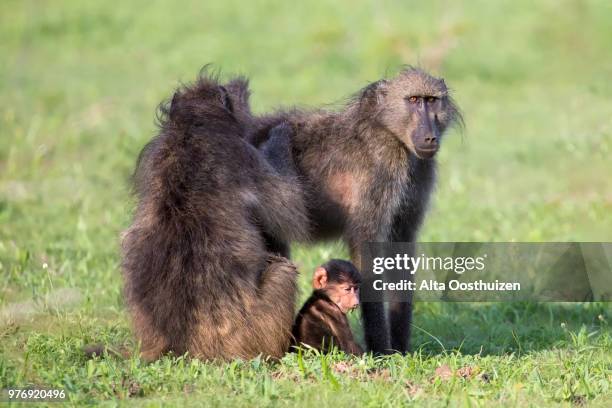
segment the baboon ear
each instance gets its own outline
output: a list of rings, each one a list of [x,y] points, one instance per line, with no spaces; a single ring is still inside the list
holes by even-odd
[[[226,87],[231,96],[233,96],[238,102],[242,104],[246,107],[248,107],[249,97],[250,97],[249,82],[247,78],[241,77],[236,77],[226,84]]]
[[[326,269],[322,267],[317,267],[314,273],[313,280],[313,287],[316,289],[320,289],[324,288],[327,284],[328,278]]]
[[[361,97],[362,101],[370,105],[379,105],[383,102],[388,90],[388,80],[379,80],[369,85],[364,89]]]
[[[220,93],[221,101],[224,107],[231,113],[233,113],[233,109],[232,102],[230,98],[228,90],[223,86],[219,84],[219,89]]]
[[[174,94],[172,99],[169,104],[163,105],[160,106],[160,115],[158,118],[159,123],[163,123],[163,116],[167,114],[171,121],[183,123],[191,123],[193,120],[192,110],[188,108],[186,99],[184,93],[178,90]]]

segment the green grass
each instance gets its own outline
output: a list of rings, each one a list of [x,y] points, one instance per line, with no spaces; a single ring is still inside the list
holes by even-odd
[[[450,133],[440,155],[440,181],[420,239],[426,241],[606,241],[612,238],[612,3],[605,1],[503,1],[351,2],[323,1],[315,3],[267,2],[111,2],[4,0],[0,5],[0,326],[0,387],[34,384],[65,388],[73,404],[127,402],[134,405],[303,406],[394,406],[412,402],[426,406],[557,405],[609,406],[612,401],[612,309],[609,304],[416,304],[412,356],[356,359],[343,356],[289,355],[277,364],[258,360],[217,365],[171,356],[152,364],[111,358],[86,362],[79,349],[94,340],[116,345],[132,341],[121,293],[118,251],[118,233],[129,225],[133,202],[129,192],[129,177],[140,149],[155,132],[154,110],[179,82],[192,80],[201,66],[212,61],[226,74],[245,73],[252,79],[254,111],[262,112],[280,104],[335,105],[368,82],[397,71],[402,63],[418,64],[446,78],[464,112],[467,125],[464,134]],[[308,293],[308,277],[315,266],[331,257],[346,257],[346,249],[337,242],[293,249],[302,273],[302,300]],[[468,366],[472,374],[445,379],[436,369],[446,366],[452,371]],[[352,317],[359,338],[358,316]]]

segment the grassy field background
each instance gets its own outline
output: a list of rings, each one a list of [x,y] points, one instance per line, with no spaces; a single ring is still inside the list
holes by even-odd
[[[226,75],[239,72],[251,77],[254,111],[261,112],[282,104],[307,106],[336,105],[370,81],[396,73],[402,64],[417,64],[445,77],[466,117],[466,131],[449,135],[441,151],[439,185],[420,240],[427,241],[611,241],[612,229],[612,3],[607,1],[440,1],[198,2],[140,1],[120,2],[3,0],[0,9],[0,388],[36,384],[65,389],[71,402],[143,405],[292,406],[392,406],[411,403],[430,406],[575,405],[609,406],[612,400],[612,308],[606,304],[416,304],[412,356],[403,357],[288,356],[278,365],[259,360],[218,364],[168,357],[149,365],[136,360],[110,359],[86,361],[80,350],[84,344],[96,341],[119,344],[132,342],[121,291],[118,251],[118,233],[129,225],[133,202],[129,192],[129,178],[139,150],[155,134],[154,115],[157,104],[168,97],[180,81],[191,81],[204,64],[213,63]],[[346,249],[337,242],[293,249],[302,273],[302,299],[308,294],[307,280],[314,267],[330,257],[346,257]],[[359,335],[357,314],[352,320]]]

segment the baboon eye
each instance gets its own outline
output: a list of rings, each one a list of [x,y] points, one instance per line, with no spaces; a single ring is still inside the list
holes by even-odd
[[[438,98],[433,97],[429,97],[426,99],[427,103],[432,104],[437,101],[435,100]]]
[[[416,103],[418,101],[419,97],[417,96],[410,96],[408,99],[409,102],[412,103]]]

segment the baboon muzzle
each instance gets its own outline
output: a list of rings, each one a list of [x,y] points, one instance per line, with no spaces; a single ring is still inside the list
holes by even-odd
[[[415,130],[414,137],[414,144],[417,155],[421,158],[428,159],[433,157],[437,153],[439,146],[439,140],[440,132],[434,120],[430,118],[426,108],[419,112],[419,124]]]

